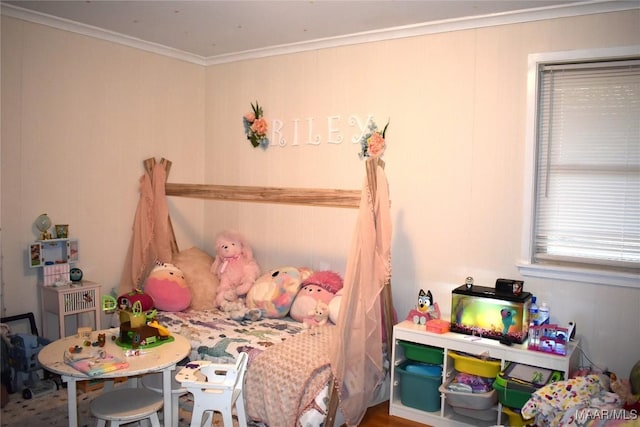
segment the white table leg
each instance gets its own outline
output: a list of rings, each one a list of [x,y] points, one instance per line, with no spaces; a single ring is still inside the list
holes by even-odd
[[[163,409],[164,413],[164,422],[165,426],[173,425],[172,427],[178,427],[176,424],[175,426],[173,421],[172,406],[172,379],[171,377],[176,365],[175,364],[166,368],[162,371],[163,381],[162,379],[163,395],[164,405]]]
[[[62,375],[62,380],[67,383],[68,403],[68,411],[69,427],[78,427],[78,418],[77,401],[77,397],[76,378]]]

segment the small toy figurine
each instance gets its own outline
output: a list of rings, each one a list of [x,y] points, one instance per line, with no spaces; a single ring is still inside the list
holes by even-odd
[[[100,347],[104,347],[106,343],[106,334],[104,333],[99,333],[98,336],[98,346]]]
[[[412,320],[414,324],[425,325],[428,320],[440,318],[440,312],[436,302],[434,305],[432,294],[429,289],[426,293],[421,288],[418,295],[418,303],[416,307],[410,311],[407,320]]]

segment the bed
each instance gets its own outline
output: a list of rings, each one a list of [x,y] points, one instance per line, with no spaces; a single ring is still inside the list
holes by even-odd
[[[158,312],[158,320],[173,333],[178,333],[188,338],[192,347],[190,358],[197,360],[231,361],[242,351],[249,353],[250,361],[246,377],[245,396],[248,415],[254,421],[273,426],[316,425],[359,424],[367,408],[388,398],[388,357],[391,353],[387,337],[391,337],[394,315],[390,285],[390,247],[391,233],[388,191],[383,162],[378,158],[367,158],[365,162],[365,177],[362,190],[282,188],[167,183],[171,161],[148,159],[144,161],[145,172],[140,181],[141,196],[134,221],[133,232],[119,291],[123,293],[141,287],[150,266],[156,261],[171,262],[187,251],[180,251],[176,242],[167,208],[166,197],[191,197],[214,200],[304,205],[322,207],[359,209],[344,276],[343,295],[337,323],[309,329],[289,318],[237,322],[215,309],[192,308],[177,312]],[[188,270],[194,266],[176,262],[189,282]],[[200,260],[204,265],[211,260]]]

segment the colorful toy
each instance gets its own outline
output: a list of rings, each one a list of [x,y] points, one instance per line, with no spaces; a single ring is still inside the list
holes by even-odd
[[[302,283],[302,287],[297,294],[291,307],[290,316],[297,321],[301,322],[310,317],[310,313],[314,311],[317,305],[318,301],[328,305],[335,295],[343,286],[342,278],[337,273],[330,271],[320,271],[314,273],[310,276]]]
[[[240,233],[228,230],[220,233],[216,238],[215,246],[216,248],[216,257],[211,266],[211,272],[219,278],[219,284],[216,295],[216,305],[222,308],[224,301],[234,301],[240,297],[247,294],[260,274],[259,266],[253,257],[253,252],[251,248]]]
[[[171,338],[168,334],[168,330],[162,328],[155,322],[152,327],[149,323],[154,321],[157,311],[153,307],[151,297],[136,289],[117,298],[107,295],[102,295],[102,307],[105,312],[113,312],[117,310],[120,322],[120,330],[119,337],[115,340],[118,345],[135,349],[141,347],[158,345],[164,340]]]
[[[437,303],[434,303],[432,294],[430,290],[425,293],[423,289],[420,289],[418,296],[418,302],[415,308],[410,311],[407,317],[407,320],[411,320],[415,324],[426,325],[427,321],[440,318],[440,311]]]
[[[286,316],[289,312],[294,300],[304,281],[313,273],[307,268],[285,267],[271,270],[259,277],[249,291],[246,297],[246,304],[249,309],[260,309],[264,317],[271,318],[281,318]]]

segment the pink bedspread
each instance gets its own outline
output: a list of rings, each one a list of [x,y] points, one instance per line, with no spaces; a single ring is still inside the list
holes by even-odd
[[[282,343],[268,348],[256,357],[247,373],[244,391],[246,398],[248,416],[254,420],[263,422],[270,426],[287,427],[295,427],[300,415],[312,405],[316,396],[331,378],[328,351],[332,337],[336,336],[336,326],[330,325],[311,329],[288,339]]]

